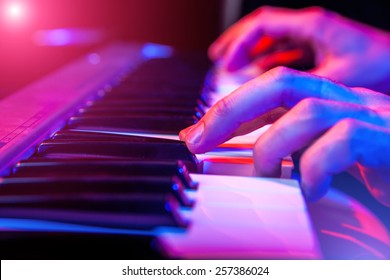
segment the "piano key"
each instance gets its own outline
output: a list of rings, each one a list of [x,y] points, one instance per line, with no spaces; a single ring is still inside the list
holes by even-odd
[[[80,159],[66,160],[35,158],[32,158],[18,163],[12,168],[12,177],[45,177],[80,176],[84,176],[97,174],[101,175],[122,176],[176,176],[187,189],[196,189],[198,184],[191,179],[187,168],[182,161],[151,161],[129,160],[104,160],[90,159],[84,160]]]
[[[75,193],[73,194],[67,194],[53,195],[47,194],[25,195],[3,195],[0,199],[0,217],[5,218],[10,218],[33,219],[78,224],[111,228],[139,229],[148,230],[158,227],[187,227],[188,221],[182,218],[178,212],[178,204],[172,196],[166,195],[145,195],[123,194],[95,194]]]
[[[132,98],[137,97],[143,97],[147,96],[150,98],[160,97],[169,98],[177,98],[179,99],[184,96],[186,98],[193,97],[191,98],[196,99],[199,95],[199,89],[197,88],[182,87],[172,86],[166,84],[158,86],[153,85],[149,84],[128,85],[122,84],[112,90],[105,95],[106,96],[112,95],[113,96],[121,96],[125,98],[131,96]]]
[[[132,105],[127,107],[121,106],[98,106],[82,107],[76,112],[75,116],[99,116],[100,113],[102,117],[103,116],[124,117],[169,117],[173,117],[179,119],[188,119],[192,122],[194,113],[198,110],[201,110],[194,107],[189,108],[185,108],[176,106],[163,106],[149,106],[151,105],[141,106],[137,105],[137,106]]]
[[[192,105],[197,104],[198,99],[186,95],[178,97],[176,96],[170,96],[164,97],[160,94],[156,93],[155,96],[147,95],[143,95],[137,96],[139,95],[117,94],[112,94],[109,92],[103,92],[98,95],[96,100],[102,100],[109,102],[120,102],[118,101],[126,102],[134,104],[145,104],[144,100],[149,99],[151,104],[172,104],[179,105],[181,104],[185,106],[188,105]]]
[[[139,112],[150,112],[156,110],[160,112],[172,112],[187,113],[186,117],[194,115],[199,119],[203,116],[208,109],[200,100],[197,102],[185,103],[177,102],[176,100],[168,101],[167,103],[159,102],[159,100],[153,101],[153,99],[149,100],[153,102],[145,102],[143,100],[139,100],[135,99],[130,101],[126,99],[114,99],[106,100],[97,99],[99,100],[88,101],[85,106],[79,109],[77,113],[82,113],[86,111],[99,111],[112,110],[123,111],[127,110],[131,112],[131,110]]]
[[[0,194],[4,196],[9,195],[60,194],[90,193],[95,194],[107,194],[111,193],[130,194],[166,194],[170,193],[176,197],[182,206],[189,207],[193,206],[194,201],[188,197],[184,191],[184,187],[180,180],[173,176],[156,176],[152,177],[140,176],[109,176],[89,175],[91,176],[45,177],[6,177],[0,178]]]
[[[53,134],[51,138],[53,140],[72,140],[83,141],[88,140],[111,141],[121,141],[131,143],[153,143],[157,144],[164,143],[172,144],[183,145],[184,142],[178,140],[154,137],[148,137],[131,135],[121,134],[117,134],[106,132],[97,132],[85,130],[63,129]]]
[[[153,194],[135,193],[118,194],[114,193],[87,193],[83,192],[65,193],[53,193],[41,192],[43,193],[25,194],[5,194],[1,195],[0,200],[1,208],[20,207],[38,208],[47,209],[56,209],[86,211],[115,212],[135,213],[152,214],[162,214],[171,212],[178,204],[174,196],[170,194],[160,193]]]
[[[108,106],[101,106],[85,107],[81,108],[77,111],[77,115],[82,116],[117,116],[121,117],[126,116],[135,116],[139,115],[146,114],[150,116],[154,115],[161,116],[161,115],[168,116],[172,115],[177,116],[188,117],[194,115],[199,119],[203,116],[203,112],[193,107],[189,108],[185,108],[177,106],[168,107],[154,106],[131,106],[127,107],[119,106]]]
[[[54,209],[49,207],[47,208],[34,208],[30,206],[24,207],[20,206],[12,207],[5,206],[0,208],[0,217],[4,218],[23,219],[28,219],[48,221],[54,221],[63,223],[87,225],[98,227],[140,230],[150,230],[159,227],[172,227],[185,226],[186,224],[180,225],[172,216],[156,214],[140,214],[126,213],[125,211],[117,212],[83,211],[76,209]]]
[[[176,118],[173,116],[151,116],[145,115],[143,116],[134,116],[128,117],[124,116],[104,117],[71,117],[68,121],[67,128],[80,129],[93,129],[100,130],[117,129],[121,131],[146,132],[157,132],[165,134],[178,134],[183,129],[195,123],[197,121],[192,117],[184,117]]]
[[[192,171],[197,171],[197,160],[181,142],[138,138],[109,134],[114,129],[124,131],[134,130],[152,132],[158,131],[173,134],[192,124],[203,115],[205,105],[203,99],[197,100],[203,78],[198,72],[198,67],[189,66],[181,60],[166,58],[147,61],[141,65],[119,85],[110,82],[95,96],[84,96],[81,100],[90,99],[86,104],[75,104],[83,118],[69,120],[67,128],[97,128],[105,133],[88,133],[61,131],[40,145],[33,157],[21,163],[13,169],[13,174],[0,180],[0,198],[3,202],[0,213],[12,216],[17,220],[28,219],[38,221],[42,218],[67,225],[90,226],[96,230],[99,226],[131,229],[138,228],[150,232],[157,226],[177,226],[178,220],[162,213],[171,211],[175,217],[177,208],[188,212],[194,201],[184,193],[184,188],[195,188],[196,184],[190,179],[185,164]],[[164,199],[158,200],[154,206],[151,197],[162,198],[168,196],[175,198],[170,200],[177,201],[180,205],[164,204]],[[177,183],[157,188],[167,178]],[[145,182],[153,182],[152,187],[146,187]],[[71,107],[61,115],[69,115]],[[87,89],[92,92],[98,85]],[[121,162],[126,162],[126,171]],[[156,82],[149,82],[152,76]],[[71,88],[79,90],[80,86]],[[195,63],[200,64],[196,58]],[[164,69],[162,73],[158,69]]]
[[[189,110],[190,112],[188,116],[192,115],[194,111],[203,116],[206,111],[208,107],[207,103],[201,98],[195,100],[192,98],[188,99],[184,98],[164,98],[158,97],[146,99],[142,98],[133,97],[129,96],[130,97],[119,95],[110,95],[106,96],[101,96],[105,98],[86,101],[85,108],[89,108],[93,107],[100,108],[100,107],[107,108],[111,108],[124,109],[141,107],[174,108],[181,108],[181,110]]]
[[[122,109],[118,110],[114,108],[114,109],[99,110],[99,109],[84,110],[80,110],[75,114],[73,118],[85,118],[83,119],[92,118],[98,118],[113,119],[114,121],[117,119],[123,120],[120,126],[127,126],[126,120],[139,119],[145,118],[149,119],[153,118],[155,119],[168,118],[172,121],[177,119],[181,119],[186,122],[190,123],[194,123],[199,120],[194,117],[195,112],[196,111],[192,109],[190,114],[184,112],[184,110],[176,112],[173,110],[156,108],[155,111],[151,108],[143,110],[141,108],[133,110],[129,109]],[[112,125],[112,120],[109,124]]]
[[[58,156],[64,155],[69,158],[95,157],[116,158],[124,158],[167,161],[168,160],[182,160],[190,171],[194,171],[198,170],[198,163],[196,158],[187,148],[184,143],[172,140],[165,140],[156,143],[154,138],[151,142],[139,142],[138,137],[136,141],[131,141],[130,136],[125,140],[121,139],[115,140],[111,138],[105,139],[80,139],[70,140],[60,139],[49,139],[42,142],[38,147],[35,155],[39,157],[49,157],[54,158]]]

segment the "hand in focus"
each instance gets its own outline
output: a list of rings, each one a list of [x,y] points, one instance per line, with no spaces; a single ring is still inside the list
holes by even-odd
[[[228,71],[234,71],[254,62],[260,69],[267,70],[279,65],[291,66],[299,60],[306,60],[309,48],[314,55],[314,67],[309,71],[320,76],[327,77],[347,85],[364,87],[383,92],[390,92],[390,34],[386,32],[343,17],[333,12],[316,7],[294,10],[285,8],[261,7],[240,20],[221,35],[209,48],[209,56],[214,60],[221,60]]]
[[[197,124],[181,131],[180,138],[185,141],[190,150],[195,153],[204,153],[233,137],[247,133],[269,123],[274,123],[255,143],[253,152],[256,172],[260,176],[279,176],[281,162],[284,157],[298,151],[304,150],[300,162],[301,180],[303,191],[309,200],[315,200],[323,196],[328,190],[332,175],[353,168],[357,168],[367,187],[374,197],[386,205],[390,206],[390,97],[364,88],[350,88],[311,74],[282,67],[277,67],[248,82],[215,104]]]

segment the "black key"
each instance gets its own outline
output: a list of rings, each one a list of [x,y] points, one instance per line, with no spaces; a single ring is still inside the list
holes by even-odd
[[[73,117],[86,118],[94,118],[119,119],[122,121],[117,124],[123,126],[123,120],[135,119],[142,118],[140,119],[147,118],[147,119],[154,118],[158,119],[165,118],[174,121],[177,119],[181,119],[190,123],[195,123],[196,119],[194,117],[196,111],[192,109],[190,113],[186,112],[176,112],[171,110],[157,109],[149,109],[143,112],[141,107],[139,110],[123,109],[119,110],[113,109],[100,110],[90,109],[82,109]],[[128,125],[126,122],[125,127]]]
[[[106,94],[106,96],[113,95],[117,96],[120,95],[124,97],[143,97],[147,96],[150,98],[160,97],[169,98],[175,98],[179,99],[183,97],[187,98],[191,96],[194,100],[200,95],[199,88],[180,87],[176,86],[172,86],[166,83],[157,86],[150,84],[140,84],[136,85],[130,84],[131,85],[122,84],[116,87],[111,91]]]
[[[161,194],[166,195],[170,193],[175,196],[182,205],[188,207],[193,205],[193,201],[188,198],[184,191],[184,187],[177,177],[167,177],[157,176],[153,177],[137,176],[121,176],[117,177],[111,176],[99,176],[72,177],[10,177],[0,178],[0,196],[10,195],[14,196],[23,195],[60,195],[91,194],[95,195],[100,194],[104,194],[108,195],[113,194],[131,195],[138,194]]]
[[[186,167],[182,161],[170,161],[164,162],[152,161],[148,162],[136,160],[93,160],[88,159],[84,160],[79,159],[71,160],[62,160],[50,159],[34,158],[26,161],[22,161],[15,165],[12,171],[12,177],[57,177],[98,175],[103,176],[146,176],[176,176],[186,188],[193,189],[197,188],[197,184],[192,180]]]
[[[82,192],[62,193],[48,193],[48,192],[24,194],[1,194],[0,201],[1,206],[0,213],[3,213],[2,209],[13,207],[27,208],[32,209],[48,209],[84,211],[102,212],[111,213],[119,212],[127,213],[150,214],[162,214],[170,212],[175,207],[179,207],[175,197],[170,194],[158,193],[154,194],[134,193],[119,194],[113,193],[102,193]]]
[[[112,95],[108,95],[101,99],[91,100],[87,101],[85,105],[88,106],[111,106],[127,108],[133,106],[149,106],[172,107],[177,107],[192,108],[198,106],[199,102],[191,98],[179,98],[181,99],[173,98],[165,98],[157,97],[153,98],[137,97],[130,97],[122,98],[119,96]]]
[[[142,116],[125,116],[103,117],[72,117],[68,120],[67,127],[69,129],[79,129],[102,130],[112,130],[126,132],[144,132],[151,133],[174,134],[178,134],[183,129],[197,122],[193,117],[156,116],[150,116],[144,115]]]
[[[170,198],[159,195],[107,194],[94,194],[76,193],[74,194],[48,195],[16,195],[11,196],[7,195],[0,197],[0,217],[9,218],[30,219],[51,221],[104,227],[109,228],[136,229],[149,230],[160,226],[169,227],[185,227],[189,223],[181,218],[177,211],[178,207],[172,196]]]
[[[99,97],[105,97],[94,100],[90,100],[86,102],[85,107],[97,107],[101,106],[104,107],[127,108],[136,107],[138,106],[143,107],[147,106],[148,107],[175,107],[190,109],[194,108],[199,111],[203,113],[205,112],[206,105],[202,99],[197,99],[185,97],[177,98],[165,98],[157,97],[151,98],[126,96],[120,95],[110,95],[104,94]]]
[[[115,106],[94,106],[92,107],[85,107],[78,110],[77,115],[82,116],[117,116],[121,117],[126,116],[136,116],[146,114],[149,116],[163,116],[188,117],[194,115],[196,115],[198,119],[204,115],[201,111],[194,108],[172,107],[150,106],[130,106],[126,108],[122,106],[119,107]]]
[[[80,139],[76,140],[68,140],[50,139],[43,142],[38,146],[36,155],[39,156],[55,158],[81,158],[85,157],[90,158],[109,157],[114,158],[126,158],[150,160],[171,161],[182,160],[187,166],[190,171],[197,170],[197,159],[187,148],[184,143],[178,141],[172,142],[161,141],[156,144],[156,139],[151,138],[152,142],[146,142],[130,141],[131,139],[125,139],[129,141],[107,139],[87,140]]]
[[[121,141],[131,143],[153,143],[158,144],[162,143],[182,145],[185,142],[177,140],[160,138],[156,137],[149,137],[134,135],[119,134],[111,133],[97,132],[82,130],[62,129],[55,133],[50,139],[57,140],[67,140],[88,141],[92,140],[101,141]]]

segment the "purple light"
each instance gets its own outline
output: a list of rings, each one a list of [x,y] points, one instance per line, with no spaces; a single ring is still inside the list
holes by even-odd
[[[82,45],[93,44],[98,42],[102,40],[103,36],[102,31],[95,29],[90,29],[68,28],[60,28],[62,29],[40,30],[33,34],[33,39],[36,44],[42,46],[57,46],[78,45]]]
[[[60,46],[62,46],[70,44],[72,38],[71,31],[66,29],[56,29],[54,30],[42,31],[38,31],[36,34],[38,40],[37,41],[43,45]]]
[[[101,58],[99,54],[95,53],[90,53],[92,54],[89,54],[87,58],[89,63],[93,65],[96,65],[100,63],[101,62]]]

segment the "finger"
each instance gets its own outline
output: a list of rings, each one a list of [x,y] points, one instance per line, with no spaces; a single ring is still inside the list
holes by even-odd
[[[366,100],[365,103],[368,106],[377,110],[380,110],[382,115],[389,116],[390,110],[390,100],[389,95],[371,90],[366,88],[354,87],[356,88],[352,88],[353,90]]]
[[[266,125],[274,123],[277,120],[287,112],[286,108],[279,107],[269,111],[250,121],[241,124],[239,128],[235,131],[234,131],[229,139],[233,137],[247,134]]]
[[[230,135],[225,141],[226,141],[234,137],[244,135],[264,126],[273,123],[283,115],[285,114],[287,110],[283,108],[279,107],[272,110],[248,122],[241,124],[239,128]],[[179,132],[179,139],[183,141],[187,140],[187,135],[193,132],[190,132],[197,127],[197,125],[193,125],[186,128]]]
[[[302,187],[306,197],[310,200],[316,200],[323,196],[328,190],[332,175],[339,173],[358,163],[372,170],[388,170],[384,174],[376,173],[378,180],[370,182],[369,188],[371,192],[378,200],[387,205],[390,205],[390,182],[381,180],[386,174],[388,179],[388,171],[390,167],[390,150],[388,144],[390,141],[390,130],[375,125],[352,119],[344,119],[335,125],[308,149],[302,156],[300,166],[302,178]]]
[[[257,42],[250,51],[249,56],[252,57],[256,57],[263,54],[267,52],[276,44],[276,40],[273,38],[269,36],[265,35],[263,35]]]
[[[336,101],[318,99],[314,98],[306,98],[300,102],[276,122],[259,138],[254,147],[254,152],[255,168],[258,176],[276,177],[280,175],[280,165],[283,158],[309,145],[323,133],[336,123],[345,118],[352,118],[379,125],[385,125],[386,121],[375,111],[365,106]]]
[[[317,64],[315,68],[309,70],[308,72],[319,76],[323,76],[340,82],[348,86],[352,86],[369,87],[376,90],[386,92],[388,81],[387,77],[384,79],[380,78],[383,72],[376,65],[371,67],[368,65],[362,67],[362,63],[356,53],[344,54],[342,56],[328,55],[320,57],[317,51],[316,56]],[[368,55],[364,55],[366,60],[369,61]]]
[[[363,77],[367,75],[364,70],[358,65],[353,65],[353,62],[356,61],[356,57],[351,58],[346,55],[341,56],[327,55],[321,58],[319,58],[317,54],[317,59],[318,65],[314,68],[308,71],[309,72],[316,75],[326,77],[340,82],[348,86],[352,86],[358,83],[355,79],[351,80],[351,77]]]
[[[289,50],[283,51],[278,51],[264,56],[260,59],[255,62],[257,67],[261,69],[268,70],[273,68],[277,66],[290,66],[303,59],[304,55],[303,50],[301,49],[293,49]]]
[[[330,12],[318,7],[301,9],[302,10],[293,10],[284,8],[262,7],[254,23],[246,26],[246,29],[239,33],[237,32],[235,40],[231,40],[230,44],[226,47],[224,62],[225,68],[230,71],[234,71],[239,69],[248,64],[251,60],[250,53],[254,46],[261,36],[266,35],[276,38],[291,38],[295,40],[303,42],[308,41],[315,45],[322,41],[318,31],[322,28],[326,21],[326,17],[329,17]]]
[[[227,140],[243,124],[249,122],[264,114],[278,107],[291,108],[304,98],[311,97],[362,104],[365,102],[359,95],[348,88],[330,81],[324,78],[319,78],[309,74],[282,67],[277,67],[250,81],[227,96],[216,103],[191,130],[183,139],[191,151],[197,153],[202,153],[208,151]]]

